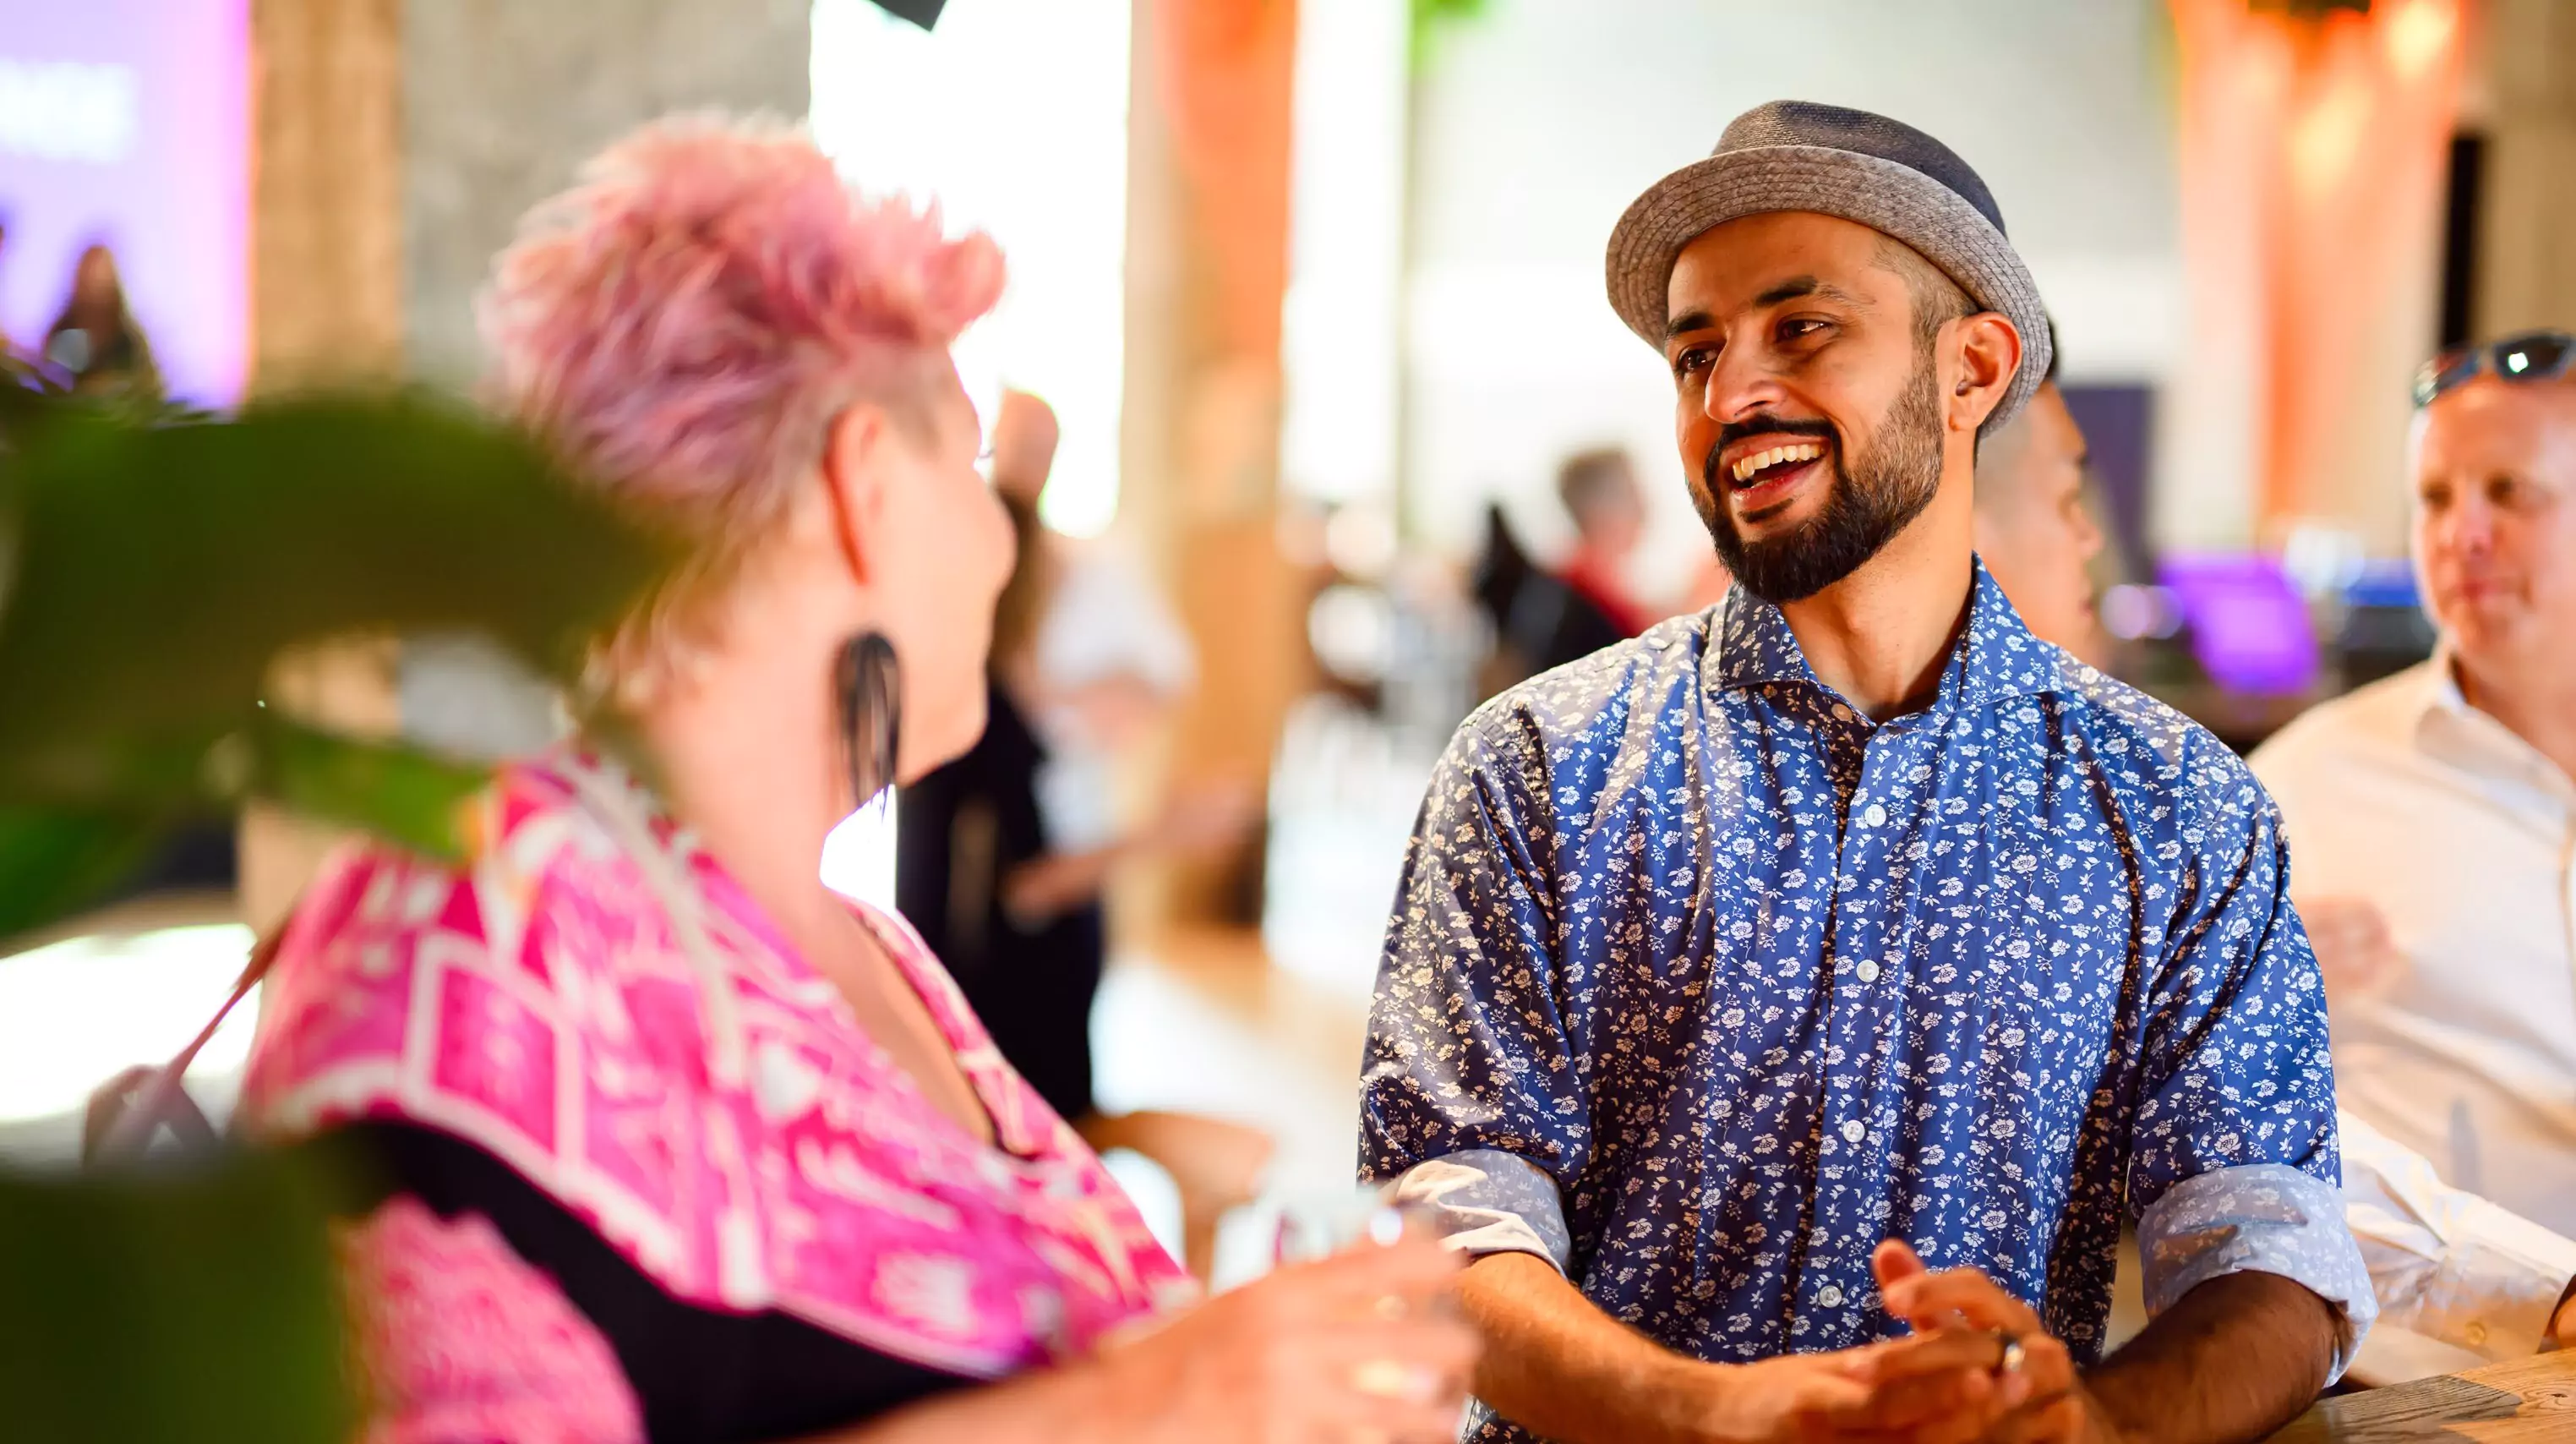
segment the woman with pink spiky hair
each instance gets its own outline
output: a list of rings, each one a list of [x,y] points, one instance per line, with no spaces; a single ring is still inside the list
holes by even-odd
[[[500,401],[606,492],[686,541],[688,561],[597,645],[574,741],[504,770],[478,803],[472,857],[454,866],[369,847],[342,855],[308,891],[278,949],[240,1115],[259,1137],[355,1151],[381,1186],[345,1231],[375,1440],[1449,1439],[1476,1343],[1435,1301],[1454,1277],[1448,1254],[1423,1239],[1374,1244],[1204,1303],[1091,1152],[1003,1060],[941,966],[900,918],[832,895],[817,876],[824,837],[849,812],[965,750],[982,728],[990,625],[1013,547],[1002,509],[976,469],[980,430],[947,348],[1001,293],[1002,257],[986,236],[946,237],[935,213],[852,196],[801,131],[703,116],[653,125],[607,151],[573,190],[539,208],[498,263],[482,312]]]

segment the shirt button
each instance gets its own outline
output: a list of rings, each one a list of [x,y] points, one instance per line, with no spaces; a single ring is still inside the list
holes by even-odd
[[[1860,981],[1865,984],[1873,983],[1878,979],[1880,972],[1879,966],[1874,960],[1863,959],[1856,965],[1855,972]]]
[[[1847,722],[1853,720],[1855,714],[1846,704],[1836,703],[1833,708],[1833,715],[1839,720]]]
[[[1887,814],[1883,806],[1873,802],[1866,809],[1863,815],[1864,824],[1874,829],[1883,826],[1887,820]]]
[[[1859,1119],[1845,1121],[1841,1129],[1842,1134],[1848,1143],[1859,1144],[1866,1137],[1867,1131],[1865,1124]]]
[[[1844,1296],[1837,1286],[1828,1283],[1817,1292],[1816,1301],[1820,1306],[1829,1309],[1838,1307],[1844,1302]]]
[[[2482,1322],[2472,1321],[2466,1325],[2463,1335],[2468,1345],[2473,1349],[2483,1347],[2488,1340],[2488,1329]]]

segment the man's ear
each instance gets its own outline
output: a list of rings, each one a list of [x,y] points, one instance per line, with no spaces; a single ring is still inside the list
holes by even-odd
[[[849,406],[828,428],[821,466],[834,540],[855,580],[864,586],[873,575],[875,541],[885,534],[881,516],[885,501],[886,448],[894,444],[891,418],[881,406],[864,402]]]
[[[2022,358],[2022,341],[2012,323],[2000,313],[1987,310],[1952,322],[1956,362],[1949,395],[1943,398],[1946,422],[1950,430],[1973,434],[1995,410],[2009,390]]]

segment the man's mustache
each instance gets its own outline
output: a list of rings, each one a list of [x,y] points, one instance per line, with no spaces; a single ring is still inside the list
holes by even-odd
[[[1719,456],[1729,446],[1750,436],[1787,434],[1810,437],[1824,441],[1839,449],[1839,437],[1833,425],[1821,419],[1794,420],[1758,414],[1747,419],[1723,424],[1717,437],[1703,461],[1702,483],[1713,492],[1717,489],[1719,478]]]

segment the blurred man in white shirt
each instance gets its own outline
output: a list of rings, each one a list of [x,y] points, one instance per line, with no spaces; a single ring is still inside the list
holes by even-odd
[[[2297,906],[2309,923],[2331,995],[2339,1094],[2344,1107],[2434,1163],[2444,1178],[2563,1234],[2576,1234],[2576,377],[2576,338],[2533,332],[2428,366],[2413,441],[2413,547],[2421,587],[2441,638],[2434,660],[2311,711],[2258,752],[2251,763],[2286,815]]]
[[[2446,1181],[2433,1163],[2356,1117],[2352,1075],[2338,1066],[2347,1222],[2360,1244],[2383,1312],[2355,1372],[2374,1382],[2453,1369],[2475,1360],[2499,1360],[2576,1343],[2576,1242]],[[2087,569],[2105,543],[2084,504],[2085,442],[2052,378],[2012,424],[1986,441],[1976,468],[1976,545],[1989,570],[2034,633],[2089,662],[2104,646]],[[2312,874],[2311,852],[2292,813],[2292,885],[2304,891]],[[2559,587],[2576,567],[2576,547],[2561,541]],[[2334,1020],[2340,1053],[2346,1005],[2338,995]],[[2576,501],[2569,501],[2559,524],[2576,515]],[[2331,806],[2330,778],[2318,787]],[[2566,453],[2576,475],[2576,447]]]

